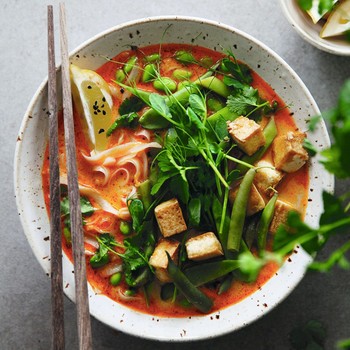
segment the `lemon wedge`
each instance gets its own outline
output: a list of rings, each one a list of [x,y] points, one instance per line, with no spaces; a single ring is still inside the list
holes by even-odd
[[[313,22],[314,23],[316,24],[327,12],[328,11],[324,11],[321,13],[319,13],[319,0],[314,0],[313,2],[312,0],[312,5],[311,9],[307,11]],[[339,0],[333,0],[333,5]]]
[[[109,86],[105,80],[98,74],[92,70],[82,69],[77,66],[72,64],[70,67],[70,73],[72,85],[72,93],[74,104],[77,109],[80,116],[84,118],[85,123],[85,131],[90,141],[92,149],[92,152],[97,153],[106,149],[107,148],[108,140],[106,133],[112,122],[112,110],[113,102]]]
[[[343,34],[350,29],[350,0],[345,1],[340,3],[331,13],[321,31],[320,34],[321,37],[324,38],[335,36]]]

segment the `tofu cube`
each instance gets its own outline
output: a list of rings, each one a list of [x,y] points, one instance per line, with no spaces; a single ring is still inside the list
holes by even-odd
[[[290,131],[283,135],[276,137],[273,143],[272,151],[273,153],[273,160],[276,168],[280,170],[290,173],[294,172],[298,170],[305,164],[308,159],[308,155],[307,151],[303,147],[303,142],[305,138],[305,134],[300,132],[292,132]]]
[[[232,138],[237,144],[240,149],[250,156],[256,152],[259,148],[265,144],[265,137],[262,130],[261,126],[254,121],[248,118],[241,116],[236,119],[228,124],[228,131]]]
[[[154,267],[156,276],[160,282],[165,283],[171,282],[171,279],[167,271],[168,263],[168,258],[166,254],[167,251],[171,258],[176,264],[178,261],[178,256],[180,243],[174,240],[166,239],[161,239],[158,243],[151,256],[149,261],[150,265]]]
[[[273,190],[270,188],[275,188],[279,183],[282,179],[284,174],[280,171],[276,169],[273,164],[265,160],[261,160],[254,165],[257,167],[261,167],[255,175],[254,179],[254,183],[260,193],[267,195],[265,196],[270,196],[273,194]]]
[[[187,240],[185,244],[188,258],[191,260],[198,261],[207,259],[223,255],[223,250],[221,245],[215,234],[212,232],[207,232],[200,235],[191,238]]]
[[[265,205],[265,202],[263,198],[259,192],[254,184],[252,184],[252,186],[247,206],[247,216],[251,216],[260,211],[264,209]],[[233,203],[238,191],[239,187],[239,184],[232,189],[230,190],[229,197],[229,198],[232,204]]]
[[[296,209],[290,204],[286,202],[281,200],[277,200],[275,206],[274,216],[271,223],[269,228],[270,232],[274,234],[277,230],[280,225],[285,224],[286,224],[287,220],[288,214],[291,211],[296,211]]]
[[[155,215],[157,221],[161,232],[164,237],[168,237],[184,231],[187,229],[187,226],[182,213],[178,200],[174,198],[160,204],[156,207],[154,211]]]

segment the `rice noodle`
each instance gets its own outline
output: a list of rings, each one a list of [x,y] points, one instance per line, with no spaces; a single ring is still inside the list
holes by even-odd
[[[83,154],[84,158],[91,164],[95,165],[102,164],[107,157],[121,158],[122,157],[128,155],[136,154],[149,148],[160,148],[162,147],[159,143],[155,142],[146,143],[138,142],[131,142],[124,144],[115,146],[111,148],[101,152],[97,154],[93,154],[89,156]]]
[[[130,173],[128,169],[124,168],[119,168],[113,172],[110,177],[109,181],[110,181],[119,173],[123,173],[123,171],[126,175],[124,180],[118,182],[119,186],[123,187],[127,185],[129,183],[130,179]]]
[[[104,199],[98,191],[90,187],[84,186],[79,184],[79,189],[80,193],[89,197],[93,198],[95,202],[99,205],[100,209],[101,209],[114,215],[124,220],[127,220],[130,216],[128,210],[126,216],[125,210],[118,210],[113,207],[108,201]],[[60,183],[66,185],[67,185],[67,177],[65,176],[61,176],[60,179]]]
[[[123,293],[123,292],[119,287],[118,289],[118,293],[121,300],[128,301],[138,299],[142,299],[142,296],[140,295],[132,295],[128,296]]]
[[[139,131],[135,132],[135,136],[144,138],[145,140],[150,141],[151,139],[151,134],[149,130],[145,129],[140,129]]]
[[[97,249],[99,248],[99,244],[96,239],[97,238],[90,236],[92,235],[84,235],[84,242],[92,246]]]
[[[103,180],[101,184],[103,186],[104,186],[108,183],[110,176],[110,170],[104,166],[99,166],[101,165],[93,167],[93,171],[95,172],[99,172],[103,174]]]
[[[100,269],[99,271],[102,277],[109,277],[116,273],[121,272],[123,269],[122,264],[121,262],[117,262],[115,263],[110,263],[106,266],[105,267]]]

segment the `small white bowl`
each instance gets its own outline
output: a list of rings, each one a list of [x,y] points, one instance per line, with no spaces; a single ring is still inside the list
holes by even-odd
[[[319,113],[317,105],[307,89],[295,72],[275,53],[260,42],[237,29],[218,23],[197,18],[179,17],[159,17],[145,19],[120,25],[94,37],[73,51],[70,57],[72,62],[82,67],[95,69],[105,62],[105,57],[112,57],[133,45],[144,46],[161,42],[194,44],[217,50],[230,47],[237,58],[245,62],[268,82],[291,109],[298,127],[302,130],[307,130],[307,119]],[[90,312],[96,318],[113,328],[139,337],[167,341],[188,341],[216,337],[236,330],[252,322],[265,314],[279,303],[292,291],[302,278],[310,261],[310,257],[301,248],[281,268],[278,273],[256,292],[240,302],[221,311],[199,317],[173,318],[156,317],[134,311],[113,301],[106,296],[97,294],[89,287]],[[47,80],[44,80],[32,100],[24,117],[19,134],[15,156],[15,186],[17,205],[24,231],[36,257],[46,273],[50,272],[49,223],[42,192],[41,171],[47,138],[48,124],[47,109]],[[334,184],[333,177],[326,173],[316,158],[312,158],[310,169],[310,183],[309,202],[305,221],[315,227],[322,212],[322,189],[332,191]],[[73,266],[65,255],[63,261],[65,294],[74,301],[74,283]],[[321,149],[329,146],[329,138],[323,121],[315,133],[309,135],[310,140]]]
[[[308,14],[299,7],[296,0],[279,0],[281,6],[284,14],[287,19],[298,33],[304,39],[316,47],[326,52],[338,55],[346,56],[350,56],[350,42],[344,39],[339,37],[329,38],[324,39],[319,36],[322,27],[320,23],[314,24]]]

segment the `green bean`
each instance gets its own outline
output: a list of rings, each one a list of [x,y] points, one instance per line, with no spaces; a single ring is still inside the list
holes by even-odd
[[[228,234],[228,238],[227,249],[233,252],[238,252],[240,248],[243,229],[246,215],[246,211],[250,193],[254,177],[256,172],[254,168],[248,170],[243,179],[238,190],[235,200],[233,204],[232,209]]]
[[[172,92],[176,90],[177,86],[176,82],[170,78],[166,77],[162,77],[160,78],[155,80],[153,83],[154,88],[160,91],[162,91],[166,92],[170,91]]]
[[[167,270],[174,283],[176,287],[185,297],[188,301],[200,311],[204,313],[209,313],[213,305],[213,301],[201,291],[190,282],[189,280],[179,268],[172,260],[167,252],[168,261],[168,265]]]
[[[126,76],[126,75],[122,69],[118,69],[115,74],[116,81],[119,83],[119,82],[123,82],[125,80]]]
[[[156,68],[154,64],[152,63],[145,65],[142,77],[142,82],[148,82],[156,78]]]
[[[227,121],[232,121],[238,118],[240,116],[234,113],[229,110],[228,106],[226,106],[215,113],[208,117],[208,122],[214,125],[215,122],[220,118],[224,118],[226,122]]]
[[[255,153],[251,156],[244,156],[241,160],[247,163],[252,164],[253,164],[259,160],[260,160],[272,143],[277,134],[277,130],[275,122],[273,117],[271,117],[268,123],[265,128],[264,127],[263,133],[265,137],[265,143],[263,147],[262,147]],[[245,173],[248,169],[244,166],[238,164],[237,169],[241,171],[241,173]]]
[[[259,254],[261,254],[266,247],[266,242],[268,230],[274,215],[276,201],[277,201],[278,194],[274,193],[273,197],[268,202],[263,210],[260,221],[258,227],[258,234],[257,238]]]
[[[218,294],[220,295],[226,292],[231,286],[234,279],[234,277],[232,273],[231,273],[227,275],[220,285],[218,290]]]
[[[217,94],[226,98],[230,95],[230,91],[226,84],[222,83],[224,82],[218,78],[214,76],[212,77],[208,77],[203,79],[199,79],[199,80],[198,84],[203,87],[209,89]]]
[[[122,273],[120,272],[118,272],[114,274],[110,277],[110,284],[114,286],[116,286],[120,284],[122,277]]]
[[[168,300],[172,298],[175,292],[175,285],[172,283],[167,283],[163,285],[162,284],[160,295],[162,300],[164,301]]]
[[[179,81],[187,80],[192,77],[192,72],[188,70],[182,69],[175,69],[172,74],[175,79]]]
[[[175,52],[175,59],[180,62],[185,64],[190,63],[195,63],[196,61],[194,57],[190,52],[182,50]]]
[[[123,69],[126,74],[130,73],[133,68],[135,65],[138,59],[137,56],[133,56],[125,63],[127,64],[125,64]]]
[[[132,232],[131,225],[131,224],[125,221],[121,221],[120,224],[119,229],[120,227],[120,232],[124,235],[128,235]]]
[[[239,267],[239,262],[235,260],[221,260],[223,261],[218,261],[206,263],[194,266],[187,269],[184,272],[186,276],[190,281],[193,285],[197,287],[213,281],[217,279],[226,275]]]
[[[136,288],[144,285],[149,281],[151,272],[150,271],[148,267],[144,267],[146,268],[141,269],[141,271],[137,277],[136,278],[128,279],[126,277],[126,281],[129,286],[132,287]]]
[[[160,59],[160,54],[158,53],[155,53],[148,55],[144,57],[145,61],[151,63],[157,61],[161,60]]]

